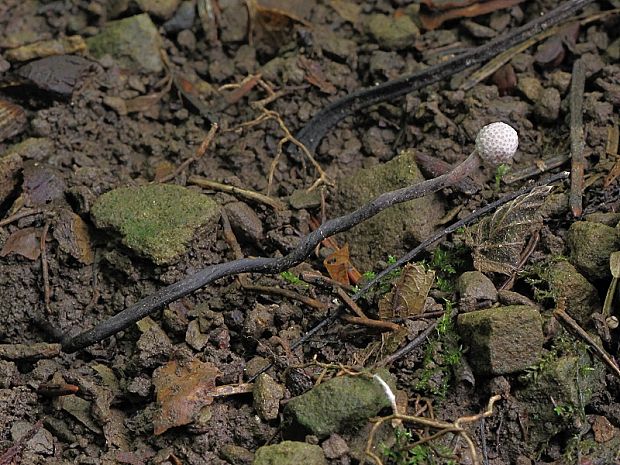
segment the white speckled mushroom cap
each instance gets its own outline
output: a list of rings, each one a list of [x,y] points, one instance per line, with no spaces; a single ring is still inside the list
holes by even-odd
[[[494,166],[502,164],[507,164],[511,163],[518,146],[518,135],[515,129],[503,122],[496,122],[484,126],[479,132],[476,138],[476,150],[484,162]]]

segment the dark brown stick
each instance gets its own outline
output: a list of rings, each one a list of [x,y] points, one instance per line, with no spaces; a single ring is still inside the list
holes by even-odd
[[[572,212],[575,217],[581,216],[583,208],[582,205],[582,199],[584,187],[584,178],[585,164],[584,149],[585,145],[583,123],[583,105],[585,82],[585,66],[582,60],[578,59],[574,63],[573,67],[569,107],[570,105],[570,129],[571,151],[571,185],[569,201]]]

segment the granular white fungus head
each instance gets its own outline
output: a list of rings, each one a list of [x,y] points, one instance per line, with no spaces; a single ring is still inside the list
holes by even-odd
[[[496,122],[485,126],[480,130],[476,138],[476,149],[482,160],[486,163],[494,166],[511,163],[518,146],[518,135],[515,129],[508,125],[502,122]]]

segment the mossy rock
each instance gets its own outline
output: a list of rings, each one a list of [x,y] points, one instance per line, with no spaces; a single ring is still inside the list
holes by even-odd
[[[157,264],[171,264],[186,250],[186,244],[191,240],[197,229],[209,225],[215,225],[219,218],[220,208],[218,204],[207,196],[181,186],[164,184],[152,184],[147,186],[118,188],[108,192],[99,197],[92,208],[91,213],[97,227],[114,230],[120,234],[125,245],[140,255],[150,259]]]
[[[284,433],[287,438],[302,438],[306,435],[311,434],[323,439],[335,432],[349,431],[360,426],[366,421],[391,405],[383,388],[378,381],[372,378],[361,376],[339,376],[322,383],[301,396],[295,397],[288,402],[284,411]],[[393,379],[386,370],[379,370],[378,374],[394,391],[395,387]]]
[[[567,243],[570,249],[570,260],[586,277],[592,281],[606,279],[612,276],[609,267],[609,257],[611,253],[620,249],[620,235],[618,229],[599,223],[587,221],[580,221],[572,224],[568,230],[567,239]]]
[[[361,223],[344,234],[345,241],[349,243],[352,261],[356,267],[365,270],[372,269],[378,260],[386,260],[389,255],[400,256],[432,234],[438,221],[443,217],[445,210],[444,205],[437,194],[430,194],[423,197],[399,204],[385,210],[374,217]],[[424,178],[415,162],[414,150],[407,150],[388,162],[358,171],[352,176],[339,181],[335,210],[337,214],[348,213],[372,200],[380,194],[424,181]]]
[[[87,39],[88,50],[97,59],[107,54],[111,55],[120,65],[132,70],[142,70],[148,72],[160,72],[163,68],[163,63],[160,56],[160,50],[162,42],[156,27],[147,13],[137,15],[107,23],[99,34]]]
[[[278,444],[260,447],[256,452],[253,465],[326,465],[327,463],[322,448],[317,445],[313,445],[302,442],[286,441]]]
[[[582,348],[576,352],[556,357],[548,357],[530,371],[523,380],[527,381],[526,386],[515,393],[525,420],[529,427],[529,442],[534,450],[545,444],[556,435],[562,433],[574,434],[583,429],[586,421],[584,410],[595,396],[599,395],[605,387],[605,367],[601,362],[589,355],[586,349]]]

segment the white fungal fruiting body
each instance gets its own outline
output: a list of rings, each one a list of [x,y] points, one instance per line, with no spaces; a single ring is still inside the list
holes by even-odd
[[[518,135],[515,129],[508,125],[502,122],[496,122],[485,126],[481,129],[476,138],[476,149],[479,155],[485,162],[494,166],[511,163],[518,146]]]

